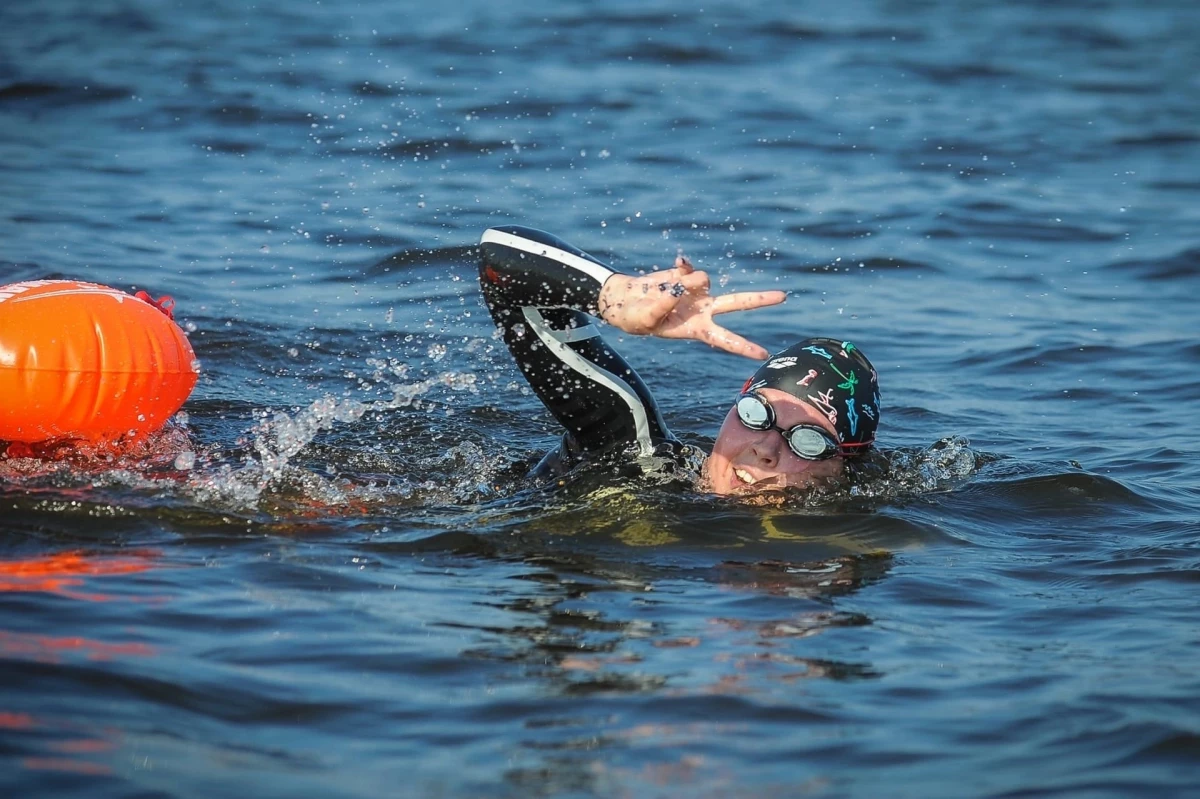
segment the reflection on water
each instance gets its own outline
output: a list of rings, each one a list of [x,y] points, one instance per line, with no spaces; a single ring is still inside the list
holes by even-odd
[[[829,629],[871,624],[865,615],[831,610],[828,600],[847,595],[885,576],[893,558],[885,553],[806,563],[722,561],[710,566],[636,568],[608,559],[585,559],[577,555],[525,557],[524,562],[539,568],[513,577],[536,585],[538,590],[491,605],[537,622],[504,627],[478,627],[461,621],[448,626],[478,630],[496,638],[496,646],[467,649],[469,656],[520,662],[566,695],[665,689],[670,693],[752,692],[754,681],[821,677],[837,679],[872,676],[869,665],[816,659],[786,652],[790,639],[806,639]],[[738,603],[737,595],[804,601],[787,616],[753,619],[699,613],[683,631],[676,623],[646,621],[660,604],[671,604],[683,585],[698,582],[719,599],[716,608]],[[665,657],[654,650],[687,650],[688,675],[660,671]],[[730,653],[750,650],[751,654],[730,659]]]
[[[0,654],[12,658],[26,658],[43,662],[60,662],[66,658],[78,655],[90,660],[105,660],[128,656],[152,656],[156,653],[153,647],[137,643],[118,643],[104,642],[76,636],[67,637],[9,633],[0,630]]]
[[[0,594],[44,593],[77,602],[106,603],[115,601],[152,602],[151,597],[106,593],[88,589],[112,579],[141,574],[158,567],[159,553],[148,551],[132,551],[119,556],[70,550],[55,554],[0,560]],[[67,716],[0,711],[0,731],[7,731],[5,744],[10,751],[23,753],[19,760],[21,769],[59,775],[101,776],[113,773],[105,759],[118,748],[119,733],[112,730],[83,730]],[[142,642],[102,640],[86,635],[64,635],[0,628],[0,658],[7,680],[20,680],[15,664],[26,662],[48,667],[82,661],[93,665],[157,656],[156,647]]]
[[[515,572],[514,580],[535,586],[493,603],[522,621],[505,626],[452,624],[452,628],[472,630],[489,643],[464,650],[466,656],[517,665],[524,677],[543,685],[545,709],[526,720],[515,761],[504,777],[515,788],[547,796],[570,790],[655,795],[662,790],[738,791],[723,743],[758,737],[758,726],[785,723],[822,727],[834,721],[820,701],[797,695],[798,686],[813,679],[852,683],[882,676],[868,661],[814,656],[819,638],[835,631],[861,629],[873,623],[867,614],[837,610],[831,603],[885,577],[893,561],[890,555],[850,556],[815,562],[763,562],[721,561],[708,566],[693,564],[659,565],[653,569],[575,555],[527,557],[524,563],[537,569]]]
[[[74,551],[45,556],[34,556],[26,559],[0,560],[0,592],[50,592],[72,599],[95,602],[110,601],[114,596],[101,593],[80,591],[83,586],[91,583],[93,577],[140,573],[155,567],[158,554],[151,552],[136,552],[119,556],[99,555]]]
[[[112,730],[98,730],[90,734],[68,721],[58,721],[22,713],[7,713],[0,711],[0,729],[14,734],[8,743],[14,750],[25,753],[19,759],[20,767],[25,770],[62,775],[102,776],[112,774],[112,768],[102,760],[119,747],[119,735]]]

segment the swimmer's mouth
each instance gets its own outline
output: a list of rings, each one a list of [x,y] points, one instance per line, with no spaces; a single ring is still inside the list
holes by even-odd
[[[735,467],[733,470],[734,474],[737,479],[736,485],[745,488],[763,489],[773,487],[777,487],[780,479],[776,476],[757,478],[749,472],[744,469]]]

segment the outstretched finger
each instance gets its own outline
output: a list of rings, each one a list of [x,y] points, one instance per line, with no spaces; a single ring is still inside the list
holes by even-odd
[[[704,333],[703,339],[712,346],[730,353],[757,360],[764,360],[770,355],[766,349],[725,328],[713,324]]]
[[[785,301],[787,296],[783,291],[772,290],[760,292],[744,292],[722,295],[713,298],[712,314],[720,314],[735,311],[747,310],[779,304]]]
[[[680,270],[681,274],[687,274],[694,271],[694,267],[690,260],[686,256],[679,254],[676,258],[674,264],[674,268]]]

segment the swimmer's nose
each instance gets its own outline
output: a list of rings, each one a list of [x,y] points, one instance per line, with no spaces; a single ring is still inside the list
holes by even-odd
[[[751,444],[751,450],[760,466],[767,468],[775,468],[779,460],[779,449],[778,444],[781,440],[779,436],[772,435],[772,431],[765,431]]]

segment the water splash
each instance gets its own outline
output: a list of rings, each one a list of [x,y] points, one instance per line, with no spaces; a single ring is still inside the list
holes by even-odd
[[[855,481],[850,490],[851,496],[878,498],[901,498],[951,490],[975,474],[987,463],[996,458],[971,449],[969,440],[960,436],[942,438],[927,447],[919,449],[895,449],[879,453],[874,461],[864,470],[863,479]]]
[[[296,461],[309,457],[320,434],[359,422],[366,414],[407,409],[413,412],[437,406],[423,397],[438,389],[478,393],[476,374],[447,371],[428,378],[390,385],[390,398],[368,401],[325,395],[297,412],[267,412],[234,447],[227,442],[198,443],[188,434],[186,415],[153,435],[118,445],[92,445],[79,442],[58,442],[42,445],[10,445],[0,455],[0,487],[6,484],[25,490],[44,489],[59,495],[91,494],[94,489],[115,489],[125,497],[120,502],[135,501],[127,492],[168,496],[208,509],[236,512],[283,514],[369,504],[459,504],[466,498],[480,498],[494,493],[491,477],[506,464],[505,459],[467,440],[450,445],[420,442],[424,449],[400,456],[375,450],[362,456],[382,464],[367,474],[357,473],[357,463],[348,476],[335,475],[359,456],[340,451],[330,455],[327,476]],[[356,450],[368,450],[379,434],[352,434]],[[393,375],[403,375],[408,370],[392,364],[376,364]],[[412,442],[398,441],[400,448]]]
[[[342,505],[356,500],[382,499],[392,491],[402,499],[413,491],[397,487],[394,479],[370,480],[354,483],[339,482],[295,466],[292,461],[323,432],[332,430],[340,424],[353,424],[369,413],[419,407],[419,398],[438,387],[475,393],[477,378],[473,373],[444,372],[427,379],[392,386],[392,396],[387,400],[366,401],[325,395],[293,415],[278,410],[251,430],[253,454],[247,454],[242,466],[236,468],[227,464],[193,477],[189,487],[195,498],[205,504],[220,504],[246,509],[254,508],[270,488],[275,487],[305,500],[330,505]],[[464,444],[445,453],[449,457]]]
[[[187,421],[178,417],[157,432],[122,441],[108,442],[56,441],[33,444],[18,443],[0,444],[0,484],[9,483],[29,487],[65,485],[104,479],[104,475],[124,473],[150,475],[163,470],[169,470],[176,459],[190,453],[191,443],[183,424]],[[135,482],[140,485],[146,483],[147,477],[139,476]]]

